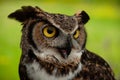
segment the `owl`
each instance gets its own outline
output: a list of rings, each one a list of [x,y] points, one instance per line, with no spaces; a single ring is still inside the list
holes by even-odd
[[[86,45],[87,35],[84,25],[88,22],[89,18],[88,14],[84,11],[79,12],[71,16],[65,15],[66,14],[53,13],[49,13],[43,10],[38,7],[27,6],[23,6],[22,8],[17,10],[9,15],[8,17],[16,20],[22,23],[23,27],[22,28],[22,33],[21,44],[22,54],[20,59],[19,68],[19,72],[20,80],[115,80],[113,72],[108,63],[102,58],[94,53],[90,51],[85,48]]]

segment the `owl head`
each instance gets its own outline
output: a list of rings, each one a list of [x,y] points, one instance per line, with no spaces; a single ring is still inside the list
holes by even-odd
[[[27,52],[30,48],[34,53],[35,55],[41,58],[44,58],[48,56],[60,60],[66,60],[70,58],[77,57],[81,55],[80,53],[83,49],[84,50],[86,42],[86,37],[87,37],[84,25],[88,22],[89,18],[89,17],[85,11],[82,11],[71,16],[66,15],[62,14],[55,14],[46,12],[37,7],[25,6],[23,6],[22,9],[18,9],[18,10],[12,13],[7,17],[15,19],[20,22],[21,22],[23,26],[22,30],[22,34],[21,45],[23,54],[27,54]]]

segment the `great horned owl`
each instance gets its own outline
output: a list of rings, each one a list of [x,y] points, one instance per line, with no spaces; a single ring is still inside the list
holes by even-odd
[[[46,12],[37,7],[25,6],[23,6],[22,9],[19,9],[11,14],[7,17],[15,19],[22,23],[23,26],[22,31],[21,47],[22,51],[22,55],[20,60],[19,69],[20,80],[115,80],[113,73],[110,67],[106,61],[99,56],[89,51],[85,48],[87,35],[85,29],[84,25],[88,22],[89,18],[88,14],[84,11],[82,11],[71,16],[60,14],[55,14]]]

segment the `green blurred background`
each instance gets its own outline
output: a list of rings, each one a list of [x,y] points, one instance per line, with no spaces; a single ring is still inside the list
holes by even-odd
[[[18,9],[22,6],[25,5],[38,6],[44,10],[49,12],[66,14],[71,15],[81,10],[85,10],[89,15],[90,16],[90,20],[86,25],[85,24],[88,35],[87,48],[88,49],[92,51],[95,52],[99,55],[103,57],[110,65],[112,67],[115,74],[115,78],[116,76],[117,80],[120,80],[120,53],[119,55],[120,49],[120,4],[120,0],[0,0],[0,80],[19,80],[18,71],[18,66],[21,53],[20,46],[21,30],[22,26],[17,21],[11,20],[7,18],[8,14]]]

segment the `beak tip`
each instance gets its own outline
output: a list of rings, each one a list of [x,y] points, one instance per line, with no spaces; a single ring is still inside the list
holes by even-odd
[[[63,58],[65,59],[68,58],[69,54],[71,53],[71,49],[66,49],[68,48],[64,49],[58,49],[58,50]]]

